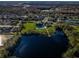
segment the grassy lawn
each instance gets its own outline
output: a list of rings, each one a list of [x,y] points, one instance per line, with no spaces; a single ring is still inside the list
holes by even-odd
[[[34,31],[38,33],[46,33],[46,29],[36,29],[36,24],[34,23],[26,23],[25,22],[24,27],[22,31],[22,33],[23,33],[27,32],[25,33],[32,31]],[[47,28],[47,29],[49,32],[50,33],[54,32],[55,30],[55,26],[53,24],[52,26]]]
[[[22,29],[22,33],[28,32],[33,30],[37,27],[35,27],[35,23],[25,23],[23,26],[25,27]]]
[[[53,33],[55,30],[55,26],[50,26],[52,27],[47,27],[47,29],[49,33]],[[36,29],[36,32],[41,33],[47,33],[46,29]]]
[[[73,27],[77,33],[78,31],[79,33],[79,26],[73,26]]]

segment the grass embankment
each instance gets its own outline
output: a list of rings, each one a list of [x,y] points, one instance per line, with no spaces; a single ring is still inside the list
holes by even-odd
[[[63,30],[67,36],[69,40],[69,47],[67,51],[66,52],[65,54],[64,52],[64,57],[76,57],[74,54],[75,52],[79,50],[79,33],[78,35],[79,31],[79,26],[72,26],[65,24],[64,23]]]

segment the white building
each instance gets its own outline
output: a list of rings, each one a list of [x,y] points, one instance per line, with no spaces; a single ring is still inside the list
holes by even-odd
[[[0,35],[0,46],[1,46],[5,45],[3,43],[2,35]]]
[[[13,37],[13,35],[0,35],[0,46],[4,46],[4,44],[5,42]]]
[[[43,10],[40,12],[53,12],[53,10]]]

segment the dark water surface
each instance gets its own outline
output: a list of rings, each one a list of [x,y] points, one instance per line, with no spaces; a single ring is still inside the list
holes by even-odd
[[[44,28],[45,25],[42,23],[38,23],[40,24],[36,24],[37,28]]]
[[[45,35],[36,34],[24,35],[20,38],[20,42],[17,48],[15,49],[16,51],[15,50],[16,57],[20,57],[23,58],[21,57],[25,58],[26,56],[26,58],[30,57],[30,58],[34,57],[38,57],[36,58],[41,57],[39,58],[44,57],[58,57],[56,58],[61,57],[62,53],[63,53],[67,50],[68,46],[68,41],[67,37],[64,33],[60,28],[57,28],[55,33],[50,37],[44,36]]]

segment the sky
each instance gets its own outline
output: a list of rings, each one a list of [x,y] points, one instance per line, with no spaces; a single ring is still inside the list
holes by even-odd
[[[79,1],[79,0],[0,0],[1,1]]]

